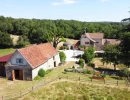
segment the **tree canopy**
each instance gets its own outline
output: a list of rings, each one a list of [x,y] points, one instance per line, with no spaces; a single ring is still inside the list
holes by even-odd
[[[123,24],[116,22],[85,22],[73,20],[50,20],[42,19],[44,20],[36,19],[29,19],[17,18],[19,19],[8,17],[0,16],[0,31],[8,34],[12,34],[16,35],[25,36],[28,38],[27,41],[29,40],[30,43],[41,43],[49,41],[49,42],[53,42],[55,48],[60,41],[61,36],[62,37],[75,39],[79,39],[84,29],[87,32],[100,32],[104,33],[106,39],[107,38],[119,38],[120,36],[120,30],[122,30],[126,25],[127,24]]]

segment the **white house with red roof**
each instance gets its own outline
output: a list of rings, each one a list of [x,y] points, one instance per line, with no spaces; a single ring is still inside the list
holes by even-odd
[[[80,45],[85,46],[91,46],[95,47],[97,51],[98,51],[102,50],[103,46],[107,44],[112,44],[112,45],[116,44],[120,44],[121,41],[117,39],[104,39],[104,33],[85,33],[81,35],[80,41]]]
[[[34,45],[19,49],[17,49],[8,61],[5,66],[6,70],[6,76],[8,79],[12,79],[12,80],[16,79],[25,80],[33,80],[38,74],[39,69],[41,69],[41,68],[45,70],[51,69],[59,65],[60,61],[59,54],[57,50],[49,43],[43,43],[45,44]]]

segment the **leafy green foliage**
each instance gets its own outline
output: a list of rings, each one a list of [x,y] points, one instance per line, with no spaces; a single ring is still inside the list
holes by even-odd
[[[84,63],[85,63],[84,59],[81,58],[79,61],[79,65],[83,68],[84,67]]]
[[[94,73],[90,70],[84,70],[84,72],[82,73],[86,74],[90,74]]]
[[[129,69],[127,68],[123,68],[119,70],[119,76],[124,77],[128,77],[130,73]]]
[[[105,36],[105,38],[119,38],[120,36],[119,31],[122,30],[125,25],[126,27],[126,24],[115,23],[111,22],[84,22],[72,20],[43,20],[35,19],[29,20],[31,19],[25,19],[21,18],[17,19],[8,17],[0,16],[0,28],[1,32],[5,32],[9,34],[20,35],[24,35],[28,38],[30,43],[39,43],[48,42],[52,42],[54,47],[56,47],[58,43],[64,40],[63,37],[68,38],[79,39],[79,38],[81,35],[83,30],[85,29],[87,33],[88,32],[103,32]],[[23,43],[19,43],[22,44],[23,46]]]
[[[49,74],[52,70],[53,69],[48,69],[47,71],[46,69],[46,74]]]
[[[65,63],[66,60],[66,56],[64,52],[60,52],[59,54],[61,63]]]
[[[125,60],[125,65],[129,66],[130,64],[129,60],[130,58],[130,44],[129,46],[130,40],[130,32],[127,32],[123,34],[121,38],[122,41],[120,45],[122,54]]]
[[[93,47],[89,47],[84,51],[83,58],[86,62],[90,62],[95,56],[94,51],[95,51]]]
[[[44,77],[46,73],[44,69],[40,69],[38,72],[38,76],[43,77]]]
[[[37,76],[33,79],[36,80],[41,80],[41,77],[39,76]]]
[[[113,63],[115,71],[116,69],[116,65],[120,64],[119,63],[120,50],[119,45],[105,45],[104,50],[104,55],[102,61],[104,63],[108,63],[106,64],[111,63]]]
[[[5,48],[13,46],[13,43],[11,37],[10,39],[10,35],[5,32],[1,32],[0,30],[0,48]]]
[[[28,40],[27,36],[24,35],[24,36],[19,37],[19,40],[17,42],[17,46],[20,47],[26,47],[24,46],[31,44],[29,42],[29,38]]]

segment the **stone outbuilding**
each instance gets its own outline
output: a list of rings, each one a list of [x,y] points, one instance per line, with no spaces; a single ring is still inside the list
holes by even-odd
[[[41,68],[45,70],[52,69],[57,66],[58,66],[60,62],[59,53],[50,43],[43,43],[45,44],[34,45],[19,49],[17,49],[8,61],[5,66],[6,72],[6,77],[9,79],[13,80],[17,79],[24,80],[33,80],[38,74],[39,69],[41,69]]]

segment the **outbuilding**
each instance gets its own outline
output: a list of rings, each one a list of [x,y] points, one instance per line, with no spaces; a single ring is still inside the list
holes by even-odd
[[[1,56],[0,59],[0,76],[5,77],[6,75],[5,68],[4,64],[5,65],[12,55],[13,54],[7,54],[9,55]]]

